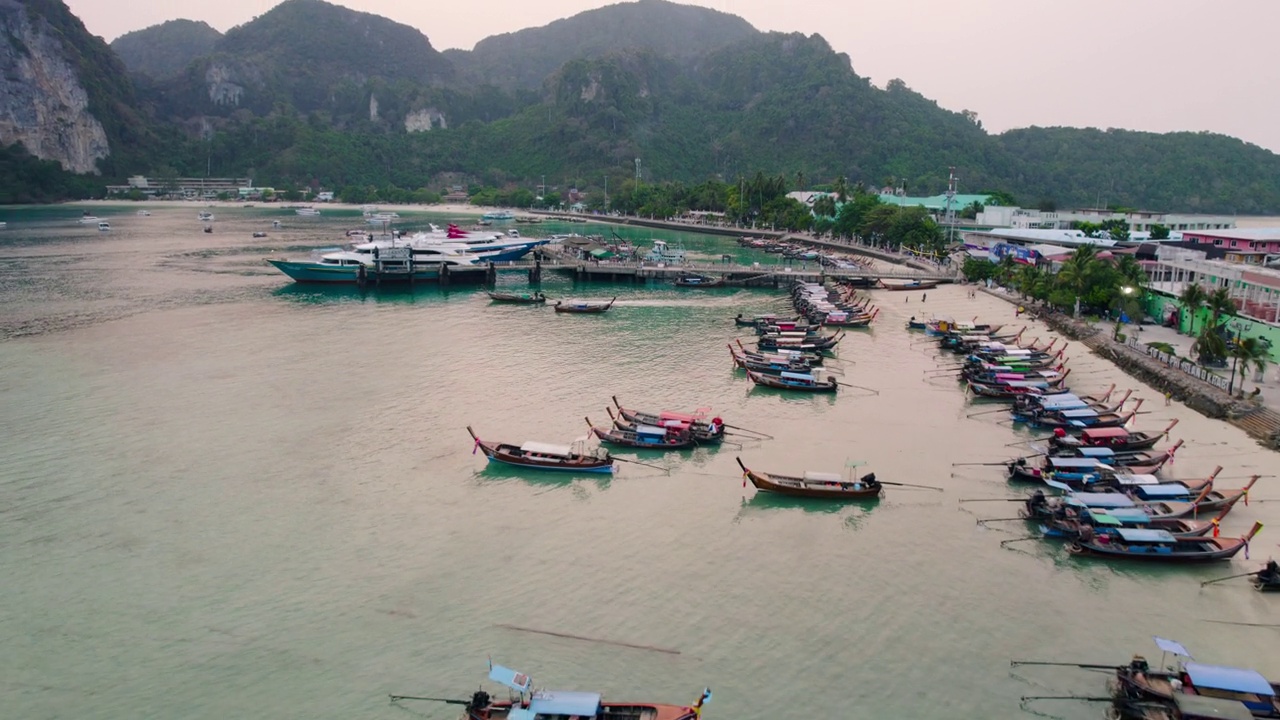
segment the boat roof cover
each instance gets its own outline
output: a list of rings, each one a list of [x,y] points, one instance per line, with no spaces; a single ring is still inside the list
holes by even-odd
[[[1176,539],[1168,531],[1159,529],[1139,528],[1120,528],[1115,531],[1124,541],[1128,542],[1151,543],[1173,543]]]
[[[1111,448],[1099,447],[1082,447],[1077,450],[1084,458],[1091,458],[1114,457],[1115,453]]]
[[[1077,469],[1091,469],[1101,467],[1106,467],[1099,459],[1090,457],[1070,458],[1053,457],[1049,459],[1050,464],[1056,468]]]
[[[1185,669],[1194,686],[1234,692],[1254,694],[1265,697],[1271,697],[1276,693],[1267,679],[1255,670],[1202,664],[1191,662],[1185,664]]]
[[[804,472],[804,479],[807,480],[825,482],[842,482],[843,478],[840,474],[834,473],[810,471]]]
[[[1236,701],[1182,693],[1175,693],[1173,697],[1180,716],[1188,720],[1192,719],[1253,720],[1253,714],[1242,702]]]
[[[1127,508],[1136,507],[1136,503],[1130,498],[1120,493],[1090,493],[1080,492],[1069,496],[1067,501],[1072,504],[1093,508]]]
[[[1090,418],[1098,416],[1098,412],[1093,409],[1086,408],[1084,409],[1071,409],[1062,411],[1061,416],[1068,418]]]
[[[814,382],[816,378],[811,374],[805,374],[782,371],[781,376],[788,379],[798,380]]]
[[[1180,643],[1167,639],[1156,636],[1152,636],[1158,648],[1165,652],[1174,653],[1188,658],[1192,657],[1191,653]]]
[[[1120,520],[1105,512],[1094,512],[1090,513],[1093,523],[1100,526],[1117,527],[1123,523]]]
[[[516,707],[512,707],[509,711],[506,717],[509,720],[536,720],[536,714],[524,708]]]
[[[1112,508],[1107,510],[1106,514],[1112,518],[1123,523],[1145,524],[1150,522],[1151,518],[1146,512],[1139,508]]]
[[[520,448],[523,452],[530,453],[553,456],[566,457],[573,455],[571,446],[531,441],[522,444]]]
[[[601,698],[600,693],[560,691],[539,691],[534,693],[529,705],[529,710],[537,715],[549,715],[576,716],[589,718],[597,716],[600,708]]]
[[[634,431],[638,434],[653,435],[664,435],[668,432],[666,428],[650,425],[637,425]]]
[[[1093,428],[1083,431],[1082,435],[1087,438],[1093,439],[1126,437],[1129,433],[1124,428],[1118,427],[1111,427],[1107,428]]]
[[[1135,491],[1144,498],[1161,499],[1171,499],[1184,497],[1192,493],[1189,487],[1181,483],[1164,483],[1156,485],[1140,485],[1135,487]]]
[[[676,420],[687,423],[694,421],[706,415],[702,413],[696,415],[666,411],[662,411],[659,416],[661,420]]]
[[[518,692],[528,692],[531,687],[531,678],[525,674],[513,670],[500,665],[492,665],[489,674],[490,679]]]
[[[1130,474],[1128,475],[1117,475],[1115,478],[1116,484],[1133,486],[1158,484],[1162,481],[1154,475],[1148,474]]]

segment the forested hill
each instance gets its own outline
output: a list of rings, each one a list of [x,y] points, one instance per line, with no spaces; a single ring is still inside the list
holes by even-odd
[[[194,60],[212,53],[223,35],[206,23],[179,19],[125,34],[113,41],[110,46],[124,63],[130,72],[159,80],[171,78],[181,73]]]
[[[663,0],[640,0],[587,11],[543,26],[489,37],[479,42],[472,51],[447,50],[444,54],[467,80],[509,88],[535,89],[570,60],[596,57],[624,51],[644,51],[679,59],[696,58],[729,44],[758,36],[758,31],[742,18],[703,7],[677,4]]]
[[[112,136],[113,152],[103,172],[115,180],[132,173],[253,177],[263,185],[435,189],[463,174],[475,185],[526,187],[541,179],[590,190],[634,176],[634,160],[641,157],[645,181],[696,183],[713,176],[728,181],[760,172],[820,184],[841,175],[865,185],[904,184],[911,195],[943,192],[949,167],[956,167],[963,190],[1001,189],[1028,206],[1050,201],[1060,206],[1110,204],[1174,211],[1280,213],[1280,155],[1221,135],[1033,128],[989,136],[972,113],[948,111],[894,79],[883,89],[855,73],[856,65],[817,35],[760,33],[739,17],[655,0],[608,6],[539,28],[490,38],[470,52],[439,53],[418,29],[318,0],[288,0],[215,41],[212,52],[193,59],[177,76],[144,82],[140,94],[106,44],[88,34],[60,0],[30,0],[25,6],[67,30],[93,111]],[[11,188],[31,185],[30,173],[16,172]]]
[[[1184,132],[1161,134],[1123,130],[1035,127],[1005,132],[992,138],[1016,164],[1005,168],[1002,187],[1019,188],[1018,193],[1026,198],[1054,198],[1060,204],[1079,206],[1112,205],[1191,212],[1273,214],[1280,211],[1280,155],[1232,137],[1218,134]]]

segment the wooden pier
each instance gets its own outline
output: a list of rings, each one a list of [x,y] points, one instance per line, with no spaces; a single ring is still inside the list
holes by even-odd
[[[922,281],[955,282],[955,273],[898,267],[891,270],[827,268],[812,262],[806,263],[815,267],[801,266],[800,261],[775,265],[718,263],[690,263],[672,264],[643,261],[588,261],[569,254],[555,246],[542,246],[534,250],[537,258],[536,262],[522,261],[499,265],[496,270],[524,268],[572,274],[575,280],[592,280],[614,282],[646,283],[650,280],[669,282],[680,276],[693,274],[724,278],[727,285],[742,287],[784,287],[796,281],[809,282],[858,278]]]

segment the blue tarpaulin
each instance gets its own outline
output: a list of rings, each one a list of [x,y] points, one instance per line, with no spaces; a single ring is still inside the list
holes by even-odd
[[[1186,662],[1185,669],[1193,685],[1197,687],[1243,693],[1250,693],[1265,697],[1273,696],[1275,692],[1266,678],[1255,670]]]

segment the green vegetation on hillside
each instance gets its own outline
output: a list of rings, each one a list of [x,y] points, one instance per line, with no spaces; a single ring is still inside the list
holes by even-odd
[[[587,11],[543,26],[493,36],[480,41],[472,51],[448,50],[444,54],[467,79],[507,88],[537,89],[544,81],[571,60],[595,58],[627,50],[642,50],[677,59],[692,59],[732,43],[750,39],[758,32],[742,18],[706,8],[672,3],[665,0],[640,0]]]
[[[111,49],[118,55],[130,72],[141,74],[153,79],[162,80],[177,76],[195,59],[211,54],[222,35],[206,23],[179,19],[122,35],[110,44]]]

